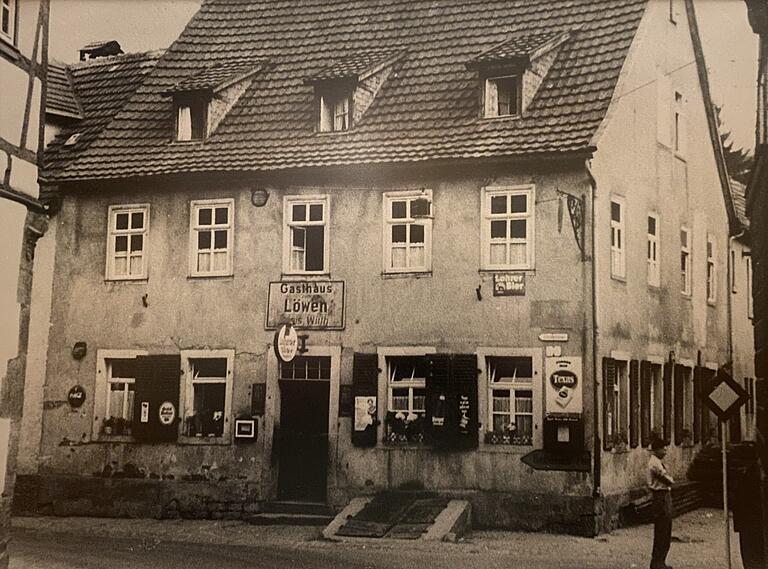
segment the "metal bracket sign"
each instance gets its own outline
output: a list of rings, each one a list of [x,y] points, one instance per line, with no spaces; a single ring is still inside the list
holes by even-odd
[[[705,399],[706,403],[709,407],[718,417],[722,421],[727,421],[739,411],[740,407],[748,401],[750,396],[742,386],[729,374],[721,368],[717,373],[714,379],[713,388]]]

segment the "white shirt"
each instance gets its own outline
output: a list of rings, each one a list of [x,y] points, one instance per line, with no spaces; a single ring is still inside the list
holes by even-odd
[[[671,487],[674,482],[673,478],[670,476],[661,460],[657,456],[652,454],[648,462],[648,476],[647,480],[648,486],[651,490],[671,490]]]

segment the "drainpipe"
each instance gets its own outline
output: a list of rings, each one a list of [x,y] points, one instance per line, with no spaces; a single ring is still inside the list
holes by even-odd
[[[590,159],[586,159],[585,164],[585,170],[588,176],[591,188],[590,211],[591,234],[590,238],[592,279],[591,288],[592,349],[593,397],[593,497],[599,497],[601,493],[601,454],[602,446],[599,434],[599,400],[598,377],[597,336],[598,332],[597,313],[597,298],[596,241],[595,204],[597,188],[597,182],[590,165]]]

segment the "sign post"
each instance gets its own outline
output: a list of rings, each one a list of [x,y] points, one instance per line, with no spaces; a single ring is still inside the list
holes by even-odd
[[[718,416],[720,427],[722,462],[723,505],[725,529],[726,566],[731,569],[730,536],[730,530],[727,477],[727,453],[728,421],[738,412],[740,408],[749,398],[748,394],[739,383],[734,380],[724,369],[720,368],[715,376],[712,388],[705,400],[710,409]]]

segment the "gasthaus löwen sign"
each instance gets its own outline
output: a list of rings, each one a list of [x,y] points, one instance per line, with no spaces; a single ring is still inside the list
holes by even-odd
[[[546,357],[545,362],[546,415],[571,414],[581,414],[583,409],[582,390],[582,357]]]
[[[298,329],[307,330],[340,330],[344,328],[344,281],[282,281],[269,283],[269,290],[266,329],[275,329],[286,323],[290,323]]]

